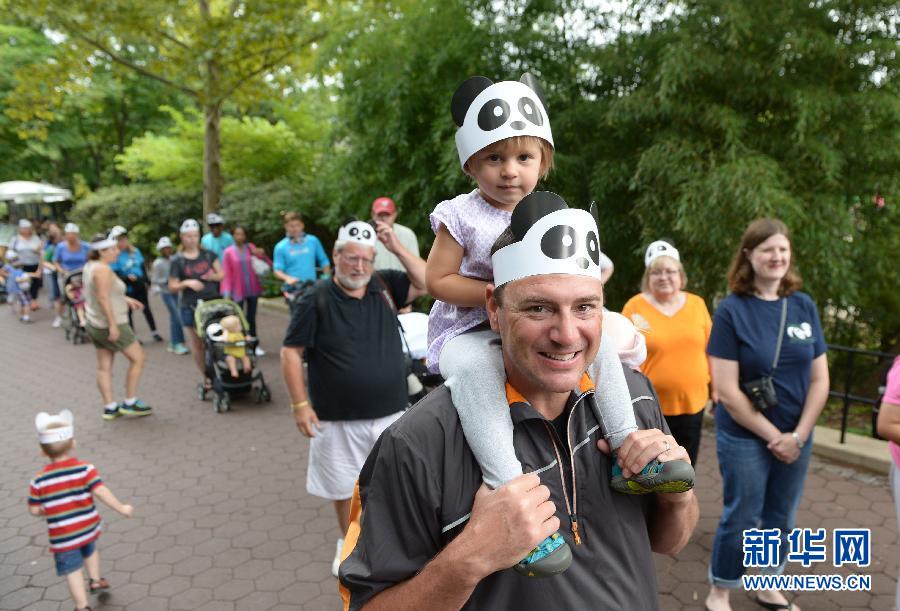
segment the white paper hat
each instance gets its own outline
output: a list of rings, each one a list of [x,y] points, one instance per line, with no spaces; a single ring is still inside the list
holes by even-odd
[[[70,410],[64,409],[59,414],[53,415],[43,412],[39,413],[35,419],[35,424],[41,444],[53,443],[70,439],[74,436],[74,416]],[[54,428],[47,428],[52,425],[58,425]]]
[[[128,232],[126,228],[120,225],[115,225],[112,229],[109,234],[110,239],[116,239],[123,235],[127,235]]]
[[[162,236],[158,241],[156,247],[157,251],[159,251],[166,247],[173,248],[173,245],[170,238],[167,236]]]
[[[376,231],[370,224],[362,221],[351,221],[339,229],[337,241],[342,242],[356,242],[368,246],[375,246],[376,240]]]
[[[103,250],[117,246],[117,240],[111,237],[108,237],[102,240],[91,242],[89,248],[94,251],[98,251]]]
[[[498,250],[492,257],[495,287],[512,281],[535,275],[564,274],[601,278],[599,236],[593,205],[592,212],[568,207],[562,197],[550,192],[533,192],[521,200],[513,212],[510,227],[517,241]]]
[[[64,233],[80,233],[80,229],[78,225],[74,223],[70,222],[65,224],[64,229]]]
[[[199,232],[200,226],[198,222],[194,219],[187,219],[183,221],[180,227],[180,234],[193,231]]]
[[[456,141],[461,167],[474,154],[485,147],[502,140],[517,136],[537,136],[553,146],[552,134],[541,87],[537,80],[529,74],[525,74],[519,81],[504,81],[495,83],[483,76],[470,77],[454,93],[451,103],[451,113],[456,124],[459,128],[456,134]]]
[[[224,220],[222,216],[216,213],[209,213],[206,218],[207,225],[224,224]]]
[[[672,258],[677,261],[680,261],[680,256],[678,250],[673,246],[667,242],[662,240],[658,240],[651,243],[646,250],[645,255],[645,267],[649,267],[653,260],[662,256],[667,256]]]

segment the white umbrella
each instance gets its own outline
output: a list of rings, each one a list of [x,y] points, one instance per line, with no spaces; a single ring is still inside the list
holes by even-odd
[[[0,201],[8,201],[16,204],[33,203],[49,203],[67,201],[72,200],[72,194],[70,190],[46,184],[26,181],[10,181],[0,183]]]

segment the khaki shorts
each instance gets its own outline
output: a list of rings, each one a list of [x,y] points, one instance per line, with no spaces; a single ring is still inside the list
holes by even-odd
[[[95,347],[109,350],[115,352],[119,352],[127,348],[137,340],[131,328],[128,324],[122,324],[118,325],[119,337],[117,341],[111,343],[107,338],[110,330],[103,328],[97,328],[87,324],[85,328],[88,335],[92,341]]]

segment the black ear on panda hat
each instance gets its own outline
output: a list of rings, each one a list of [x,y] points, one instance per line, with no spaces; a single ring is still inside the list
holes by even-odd
[[[569,207],[561,197],[551,192],[533,192],[521,200],[512,213],[510,229],[517,241],[498,250],[492,257],[495,286],[500,286],[508,282],[535,275],[564,274],[601,278],[599,238],[596,216],[596,208],[592,205],[592,212]]]
[[[535,77],[526,73],[517,81],[504,81],[496,83],[483,76],[473,76],[461,84],[451,99],[451,114],[457,126],[456,141],[461,167],[474,154],[485,147],[502,140],[517,136],[533,136],[541,138],[553,146],[553,140],[542,87]]]

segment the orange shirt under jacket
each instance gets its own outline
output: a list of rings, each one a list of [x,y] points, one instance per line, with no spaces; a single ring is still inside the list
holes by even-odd
[[[703,298],[685,291],[685,305],[671,317],[659,311],[641,294],[636,295],[627,302],[622,310],[622,314],[631,320],[637,329],[644,332],[647,346],[647,357],[640,369],[651,381],[657,393],[663,414],[667,416],[694,414],[703,409],[709,397],[708,386],[710,379],[706,350],[711,328],[711,319]]]

